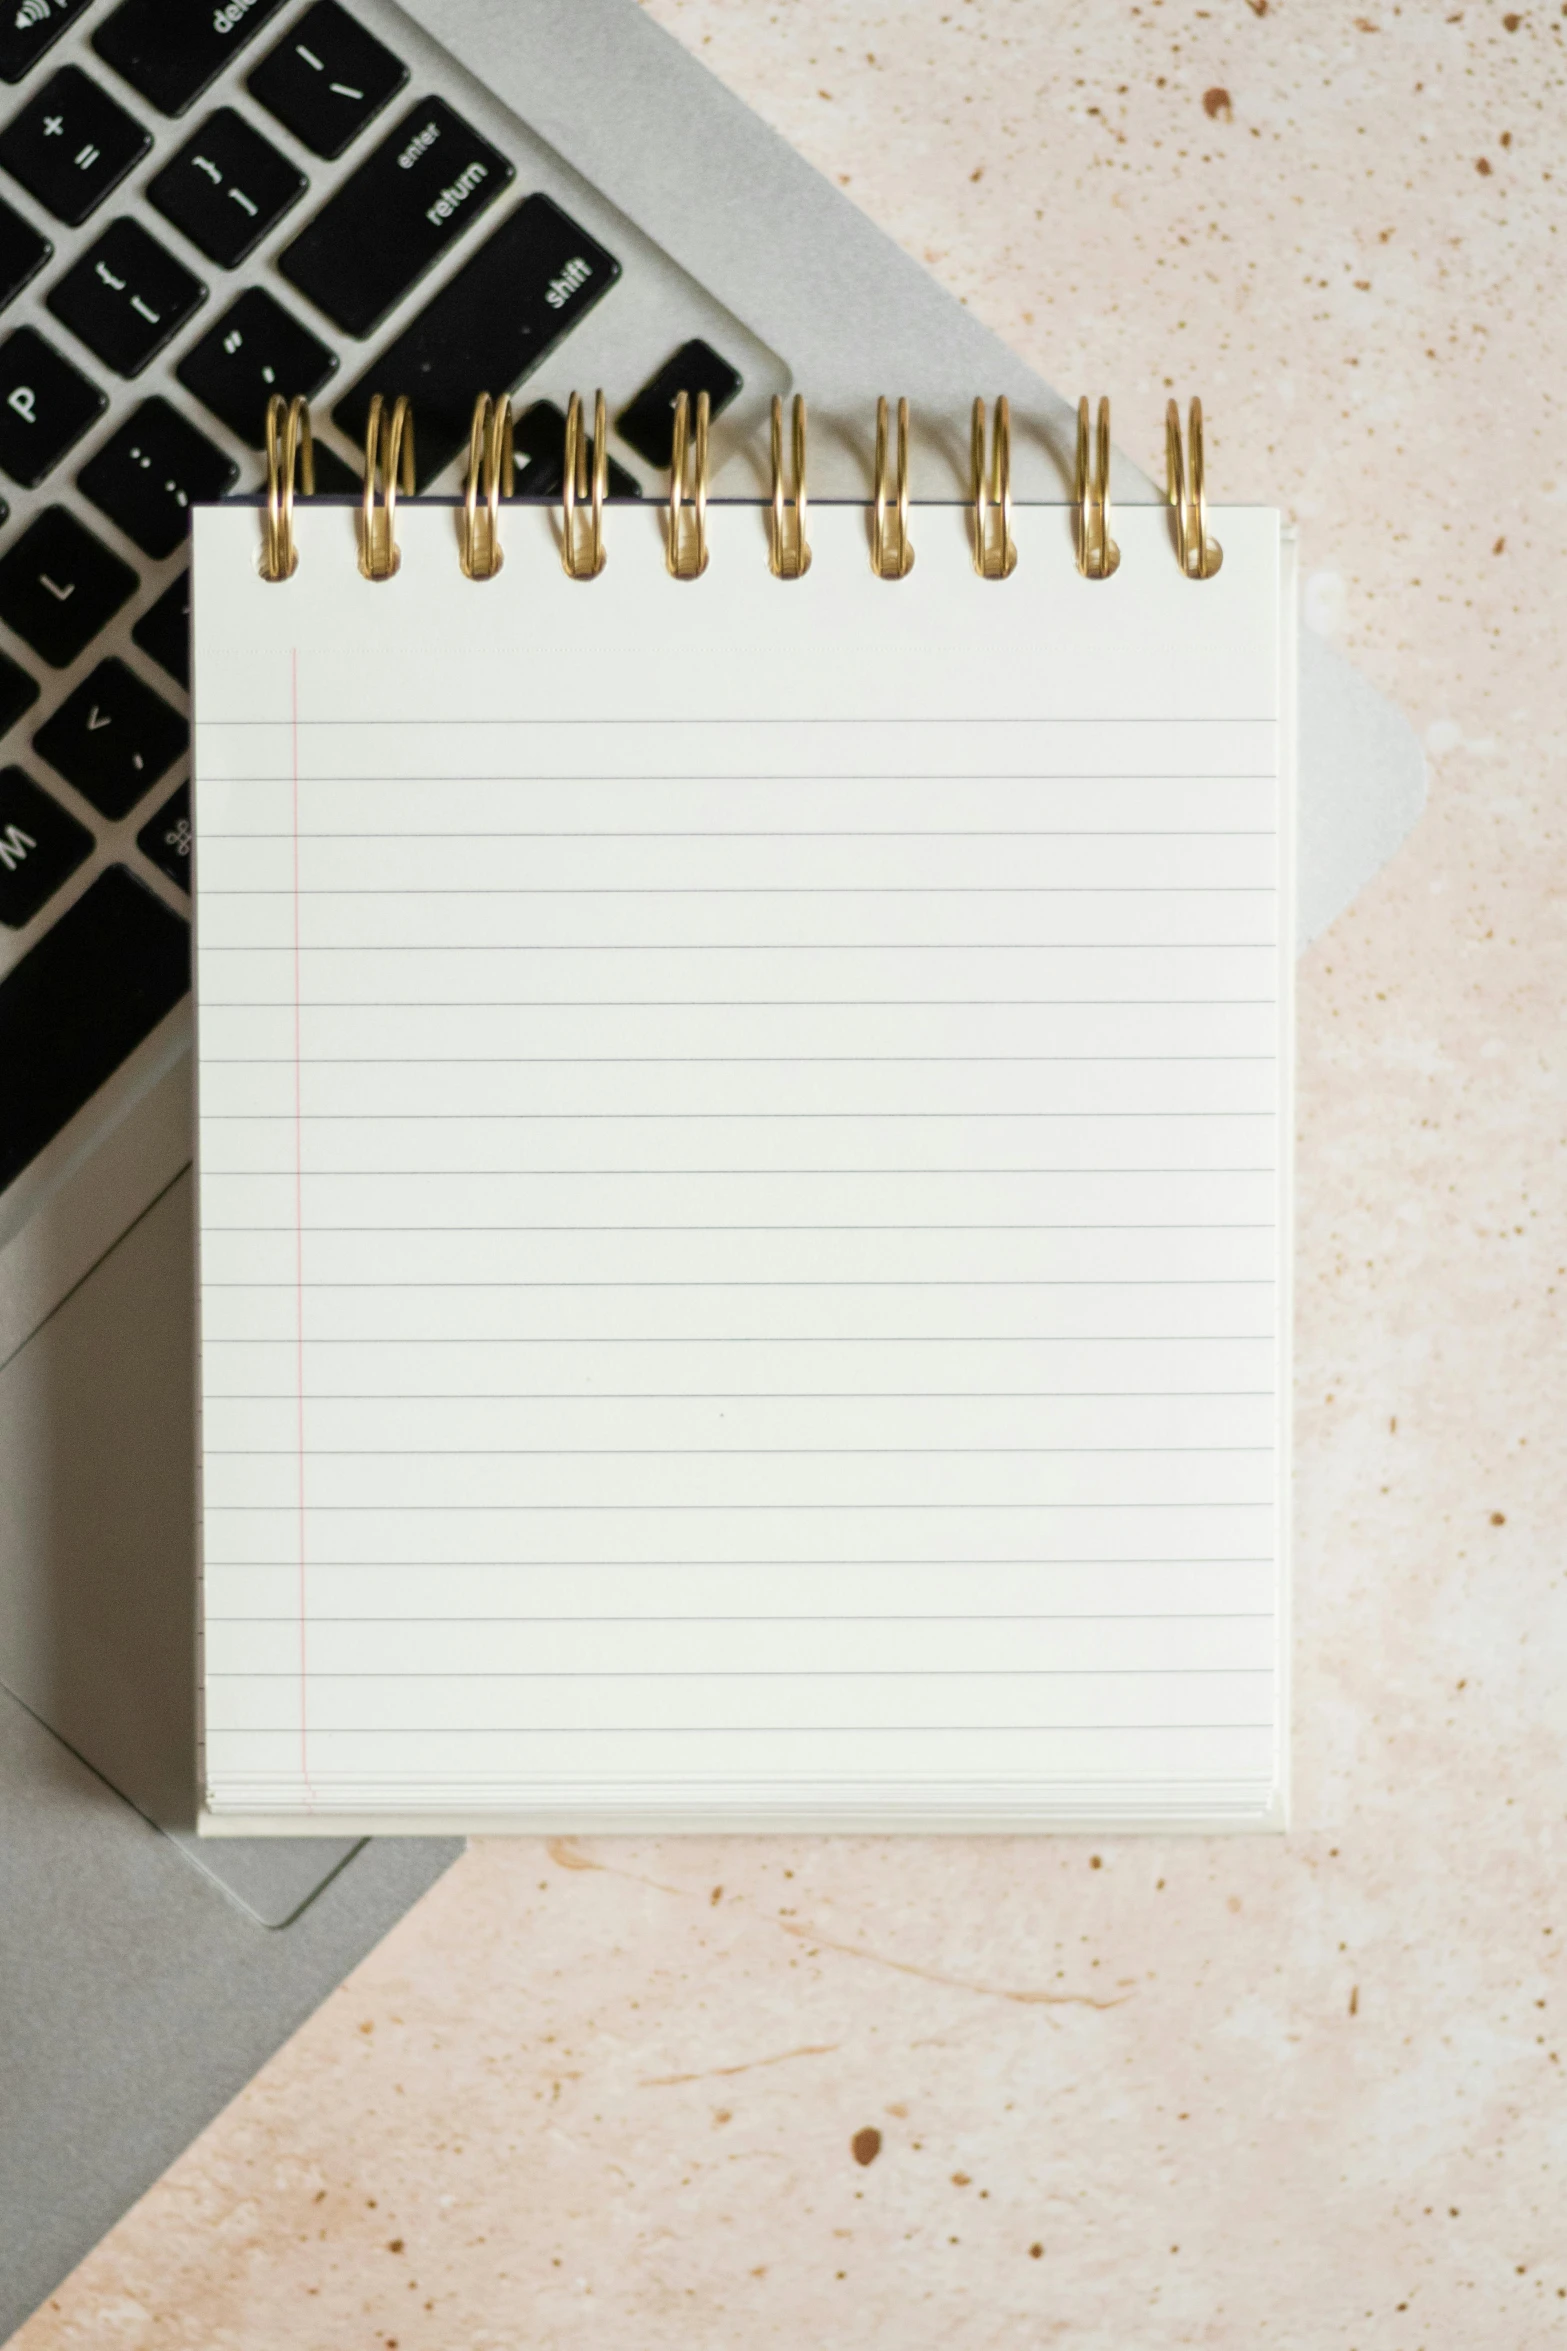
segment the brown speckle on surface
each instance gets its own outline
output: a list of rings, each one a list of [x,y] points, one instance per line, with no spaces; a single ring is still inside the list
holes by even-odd
[[[1475,167],[1476,172],[1482,176],[1490,176],[1492,171],[1491,162],[1483,156],[1476,160]]]
[[[1522,21],[1520,14],[1512,11],[1503,16],[1502,21],[1505,29],[1510,33],[1516,32],[1519,28]]]
[[[1505,1513],[1499,1511],[1491,1511],[1489,1523],[1494,1526],[1500,1526],[1506,1523]]]
[[[713,1887],[710,1894],[710,1906],[717,1906],[723,1898],[723,1888],[721,1884]]]
[[[1353,2018],[1358,2012],[1358,1986],[1352,1986],[1349,1996],[1348,2005],[1348,2013]]]
[[[1216,85],[1204,91],[1202,102],[1205,113],[1211,119],[1229,121],[1233,119],[1232,103],[1229,91],[1224,86]]]
[[[856,2163],[863,2167],[868,2166],[877,2158],[882,2146],[882,2135],[878,2127],[867,2125],[856,2131],[851,2141],[851,2152]]]
[[[387,2250],[394,2254],[401,2254],[404,2250],[405,2241],[401,2236],[388,2241]]]
[[[1029,2256],[1034,2259],[1038,2259],[1043,2256],[1044,2248],[1041,2242],[1036,2241],[1028,2248]]]
[[[1505,535],[1497,537],[1492,549],[1493,555],[1499,555],[1505,552],[1506,543]]]
[[[961,2187],[965,2187],[971,2183],[971,2175],[960,2170],[954,2172],[951,2176],[952,2183]]]
[[[1102,1856],[1095,1854],[1090,1857],[1089,1865],[1091,1870],[1098,1870],[1102,1868]]]

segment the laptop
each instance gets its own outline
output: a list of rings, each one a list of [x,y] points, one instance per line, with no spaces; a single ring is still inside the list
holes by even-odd
[[[274,392],[311,399],[320,490],[353,491],[371,388],[421,393],[420,486],[453,492],[473,394],[515,392],[518,496],[558,494],[569,393],[607,390],[612,495],[660,495],[677,392],[709,393],[715,494],[759,492],[772,395],[802,389],[812,401],[812,494],[866,495],[876,394],[912,401],[915,496],[966,497],[967,408],[975,393],[1011,395],[1017,495],[1061,498],[1069,482],[1076,402],[1052,391],[626,0],[4,0],[0,8],[0,1312],[0,2200],[0,2334],[8,2334],[455,1856],[451,1840],[199,1842],[194,1709],[187,508],[259,487],[265,406]],[[1405,722],[1318,640],[1302,643],[1301,935],[1319,933],[1394,850],[1424,804],[1424,761]],[[1115,495],[1148,502],[1162,491],[1117,459]]]

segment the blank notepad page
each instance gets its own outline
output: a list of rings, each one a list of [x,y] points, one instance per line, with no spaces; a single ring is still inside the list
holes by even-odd
[[[484,585],[460,577],[450,508],[401,509],[402,571],[384,586],[359,578],[349,511],[305,508],[294,580],[263,583],[253,509],[196,516],[195,662],[205,1811],[211,1828],[376,1826],[1278,1824],[1284,1793],[1290,710],[1277,517],[1256,509],[1215,516],[1226,562],[1206,584],[1181,577],[1161,509],[1119,513],[1120,573],[1092,584],[1074,570],[1065,509],[1020,509],[1015,577],[976,579],[961,508],[915,509],[913,575],[874,579],[861,509],[812,509],[810,575],[773,580],[757,508],[714,509],[707,577],[670,580],[652,512],[614,509],[601,579],[564,578],[552,514],[506,510],[504,572]]]

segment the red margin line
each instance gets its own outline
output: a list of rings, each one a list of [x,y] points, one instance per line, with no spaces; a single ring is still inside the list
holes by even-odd
[[[313,1802],[307,1754],[307,1680],[305,1438],[303,1327],[302,1088],[298,699],[298,665],[296,648],[291,651],[291,748],[292,788],[294,1030],[296,1269],[296,1346],[300,1731],[300,1768],[308,1801]]]

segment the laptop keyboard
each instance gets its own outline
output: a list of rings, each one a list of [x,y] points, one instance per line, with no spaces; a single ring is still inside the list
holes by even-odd
[[[19,86],[0,140],[0,477],[0,717],[0,1191],[70,1120],[187,992],[191,812],[186,776],[189,580],[179,560],[193,503],[258,488],[267,401],[300,393],[316,402],[318,494],[358,493],[357,449],[374,391],[413,398],[421,487],[466,447],[474,393],[518,385],[618,282],[621,263],[550,194],[518,184],[519,163],[463,110],[496,111],[455,68],[450,96],[432,87],[429,51],[329,0],[0,0],[0,82]],[[542,398],[519,413],[516,493],[558,495],[565,422],[558,402]],[[627,442],[643,453],[659,445],[669,369],[713,383],[719,403],[741,379],[707,343],[685,344],[646,388]],[[641,496],[638,477],[612,461],[612,493]],[[320,400],[341,379],[330,419],[344,440],[334,449]],[[56,44],[80,24],[83,34],[62,60]]]

